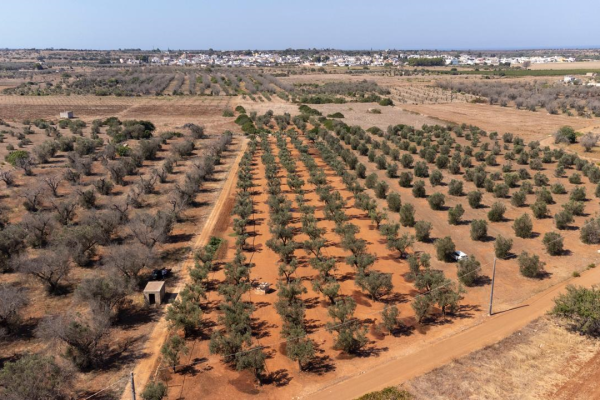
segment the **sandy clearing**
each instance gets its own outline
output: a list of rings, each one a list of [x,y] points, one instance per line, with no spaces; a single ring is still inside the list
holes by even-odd
[[[500,133],[510,132],[522,136],[527,140],[541,140],[562,126],[569,125],[576,129],[584,128],[596,123],[598,119],[590,119],[549,114],[544,112],[534,112],[506,107],[492,106],[485,104],[457,103],[448,103],[444,104],[408,105],[402,105],[401,108],[419,113],[424,115],[458,124],[466,123],[477,126],[487,131],[496,131]]]
[[[587,62],[582,62],[560,63],[533,64],[528,68],[531,70],[563,70],[586,69],[600,69],[600,61],[591,61]]]

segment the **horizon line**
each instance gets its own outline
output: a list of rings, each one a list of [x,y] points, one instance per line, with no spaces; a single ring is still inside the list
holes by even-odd
[[[447,52],[462,51],[468,52],[479,51],[502,51],[506,52],[511,51],[548,51],[583,50],[600,50],[600,45],[592,46],[549,47],[527,47],[470,48],[423,48],[419,49],[401,48],[373,48],[369,49],[349,48],[306,48],[262,49],[241,48],[235,49],[217,49],[209,48],[207,49],[177,48],[166,47],[166,50],[161,50],[159,46],[151,49],[135,48],[80,48],[58,47],[13,47],[15,48],[7,47],[0,48],[0,51],[34,50],[57,51],[147,51],[177,51],[206,52],[210,51],[219,52],[254,51],[278,52],[289,51],[339,51],[350,52],[348,51],[363,52],[392,51],[416,52],[429,51]]]

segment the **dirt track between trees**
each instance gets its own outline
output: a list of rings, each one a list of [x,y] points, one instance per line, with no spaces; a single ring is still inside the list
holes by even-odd
[[[392,360],[368,371],[364,371],[352,376],[348,376],[337,381],[312,393],[307,393],[299,397],[304,399],[321,400],[336,399],[334,400],[354,399],[364,394],[382,389],[389,386],[398,385],[410,379],[430,371],[447,363],[454,359],[465,355],[499,341],[522,328],[528,323],[539,317],[551,309],[553,305],[553,299],[570,284],[588,286],[600,283],[600,268],[585,271],[579,278],[571,278],[540,293],[515,308],[496,314],[477,325],[451,336],[433,343],[423,343],[421,348]]]
[[[183,276],[178,286],[169,291],[169,295],[172,297],[180,292],[188,281],[189,276],[187,272],[194,262],[193,255],[195,250],[205,246],[208,242],[216,225],[219,222],[223,206],[227,201],[234,187],[241,158],[246,150],[248,142],[246,138],[244,141],[229,171],[218,198],[213,207],[204,225],[199,227],[201,231],[193,245],[188,257],[182,266]],[[164,315],[156,324],[148,338],[144,351],[149,356],[140,360],[133,371],[135,379],[136,392],[141,393],[144,388],[158,367],[160,355],[160,350],[165,340],[168,333],[167,322]],[[122,400],[131,400],[131,391],[129,383],[125,389],[122,396]]]

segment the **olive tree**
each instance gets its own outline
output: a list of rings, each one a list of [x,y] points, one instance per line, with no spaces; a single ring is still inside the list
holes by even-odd
[[[495,253],[495,257],[502,259],[506,259],[509,255],[512,248],[513,240],[500,235],[499,234],[496,238],[494,245]]]
[[[471,222],[470,229],[470,236],[472,240],[481,241],[482,241],[487,238],[487,222],[484,220],[474,220]]]
[[[524,250],[518,257],[518,263],[521,274],[526,277],[531,278],[537,278],[543,270],[544,263],[540,261],[538,256],[534,254],[530,254]]]
[[[457,272],[460,282],[466,286],[473,286],[477,281],[479,277],[480,263],[474,256],[470,256],[465,259],[460,260],[457,264],[458,272]]]
[[[450,236],[446,236],[435,241],[436,254],[439,261],[452,261],[452,257],[456,249],[455,245]]]
[[[533,228],[533,224],[531,219],[528,214],[524,214],[516,219],[513,224],[513,229],[517,237],[524,238],[530,238],[532,234]]]
[[[559,255],[564,252],[564,240],[563,236],[556,232],[547,232],[543,238],[543,243],[548,253],[553,256]]]

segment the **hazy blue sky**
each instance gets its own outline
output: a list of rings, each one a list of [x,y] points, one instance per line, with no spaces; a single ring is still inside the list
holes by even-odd
[[[99,49],[134,48],[150,49],[156,47],[163,49],[274,49],[297,48],[381,49],[467,49],[600,47],[600,0],[503,0],[499,1],[477,0],[378,0],[291,0],[212,0],[1,0],[0,10],[3,16],[0,25],[0,48],[76,48]]]

